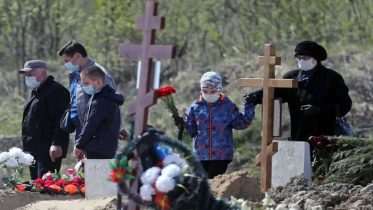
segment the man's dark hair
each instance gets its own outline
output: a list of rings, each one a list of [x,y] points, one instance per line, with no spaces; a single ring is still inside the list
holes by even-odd
[[[64,54],[65,54],[70,57],[72,57],[76,54],[74,53],[80,53],[83,57],[87,57],[87,52],[83,45],[78,42],[75,40],[71,40],[65,44],[58,52],[58,54],[60,57]]]
[[[101,70],[101,68],[97,66],[90,66],[90,67],[83,69],[80,74],[83,76],[85,76],[93,80],[98,79],[102,79],[102,81],[105,81],[105,74],[103,70]]]

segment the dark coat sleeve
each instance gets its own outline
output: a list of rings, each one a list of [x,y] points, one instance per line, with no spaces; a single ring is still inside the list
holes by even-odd
[[[344,81],[342,76],[336,72],[332,72],[330,76],[332,83],[333,89],[333,93],[335,104],[334,103],[330,105],[321,106],[320,109],[320,114],[323,114],[334,113],[340,117],[342,117],[346,115],[350,110],[352,106],[352,101],[348,93],[350,91],[349,90]]]
[[[50,116],[53,116],[54,122],[53,130],[52,145],[59,146],[69,141],[69,134],[64,131],[60,128],[60,120],[65,111],[69,104],[70,99],[70,95],[68,90],[62,86],[59,87],[54,90],[53,95],[53,100],[48,100],[48,105],[47,105]]]
[[[80,135],[76,141],[75,143],[75,147],[79,149],[85,149],[85,148],[88,143],[93,137],[98,129],[103,120],[107,115],[109,109],[111,109],[111,108],[108,103],[105,103],[105,101],[101,99],[99,100],[93,100],[92,103],[89,108],[89,104],[87,104],[87,108],[85,108],[90,110],[87,117],[84,121],[83,127]]]

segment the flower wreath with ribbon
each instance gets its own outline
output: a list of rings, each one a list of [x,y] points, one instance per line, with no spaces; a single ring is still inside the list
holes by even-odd
[[[118,192],[122,195],[128,196],[131,200],[138,204],[156,209],[178,209],[215,210],[231,209],[236,210],[240,209],[238,206],[231,204],[224,200],[216,199],[211,192],[208,182],[208,177],[202,166],[188,147],[180,141],[169,137],[149,126],[146,132],[141,136],[131,139],[116,156],[115,162],[112,168],[112,176],[118,180]],[[129,174],[133,170],[127,166],[122,165],[134,157],[133,150],[136,150],[139,161],[139,169],[141,175],[140,182],[140,193],[131,191],[125,180],[135,177]],[[124,170],[116,176],[114,171],[120,169]]]

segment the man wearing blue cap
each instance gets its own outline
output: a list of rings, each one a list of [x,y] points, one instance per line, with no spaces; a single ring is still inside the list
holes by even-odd
[[[54,172],[60,170],[62,158],[66,157],[69,140],[69,134],[63,131],[60,127],[60,120],[70,101],[69,92],[66,88],[59,83],[55,81],[53,76],[48,75],[47,65],[44,61],[38,60],[32,60],[26,62],[23,69],[18,71],[25,76],[26,85],[32,89],[31,96],[25,104],[22,123],[22,139],[24,151],[29,153],[34,156],[35,160],[34,164],[30,166],[30,175],[33,180],[41,177],[49,171]]]

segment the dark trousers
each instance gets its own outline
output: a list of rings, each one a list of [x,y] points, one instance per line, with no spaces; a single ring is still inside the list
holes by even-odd
[[[81,129],[80,123],[74,123],[76,129],[75,132],[75,140],[78,139],[79,136],[81,132],[82,127]]]
[[[99,153],[88,151],[86,151],[86,154],[85,152],[87,159],[113,159],[111,158],[106,156]]]
[[[223,174],[226,172],[228,165],[231,161],[232,160],[214,160],[210,161],[200,161],[200,162],[207,173],[209,178],[209,179],[213,179],[214,177],[218,175]]]
[[[35,156],[34,159],[35,159],[35,163],[29,167],[30,169],[30,171],[31,179],[34,180],[38,178],[42,178],[42,177],[45,173],[50,172],[55,173],[56,171],[59,172],[61,167],[62,157],[55,159],[55,163],[54,161],[53,163],[50,156]]]

